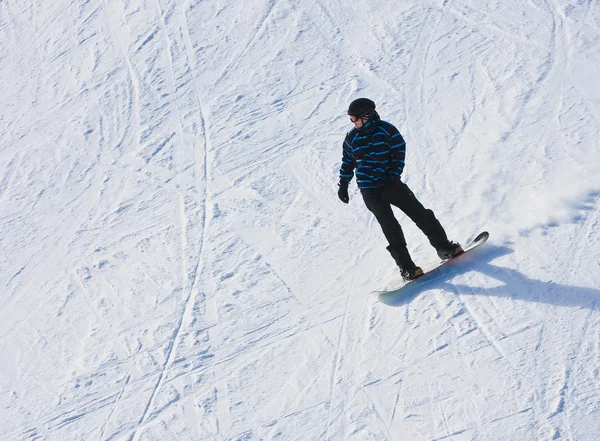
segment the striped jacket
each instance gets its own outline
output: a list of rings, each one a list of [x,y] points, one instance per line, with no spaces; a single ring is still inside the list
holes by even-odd
[[[342,164],[340,170],[340,180],[350,183],[355,173],[359,189],[365,189],[382,187],[390,176],[400,177],[404,167],[405,157],[405,141],[397,129],[390,123],[377,119],[368,122],[361,130],[353,129],[347,134],[343,144],[343,151]]]

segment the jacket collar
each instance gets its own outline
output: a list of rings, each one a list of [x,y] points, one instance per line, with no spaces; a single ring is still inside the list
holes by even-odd
[[[359,133],[364,134],[371,132],[374,129],[378,126],[380,122],[380,118],[378,114],[375,112],[374,116],[373,116],[368,120],[366,124],[364,124],[359,130],[358,128]]]

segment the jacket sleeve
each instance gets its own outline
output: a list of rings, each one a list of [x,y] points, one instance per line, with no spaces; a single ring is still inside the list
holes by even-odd
[[[391,160],[391,174],[395,176],[400,177],[403,171],[405,163],[406,147],[405,141],[399,132],[395,127],[391,130],[389,144]]]
[[[343,151],[342,162],[340,170],[340,181],[344,181],[349,183],[352,179],[354,175],[356,164],[352,151],[351,147],[345,138],[343,145]]]

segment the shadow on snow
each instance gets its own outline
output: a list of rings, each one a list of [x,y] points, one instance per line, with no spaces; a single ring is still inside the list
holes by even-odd
[[[600,299],[600,289],[563,285],[549,281],[543,281],[530,278],[515,270],[497,266],[489,263],[495,259],[513,253],[513,250],[507,247],[488,244],[466,254],[463,258],[459,257],[457,262],[452,262],[436,270],[430,279],[416,282],[395,291],[379,295],[379,301],[390,306],[402,306],[409,303],[420,294],[432,290],[439,290],[466,295],[484,295],[511,298],[511,299],[550,304],[557,306],[575,307],[595,309],[597,303]],[[450,283],[449,281],[458,275],[463,274],[471,271],[477,272],[501,282],[501,285],[487,288]]]

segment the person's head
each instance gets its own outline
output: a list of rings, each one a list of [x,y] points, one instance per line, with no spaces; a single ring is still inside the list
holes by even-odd
[[[353,123],[356,129],[360,129],[372,118],[377,114],[375,110],[376,106],[374,102],[367,98],[358,98],[351,103],[348,109],[348,114],[352,123]]]

